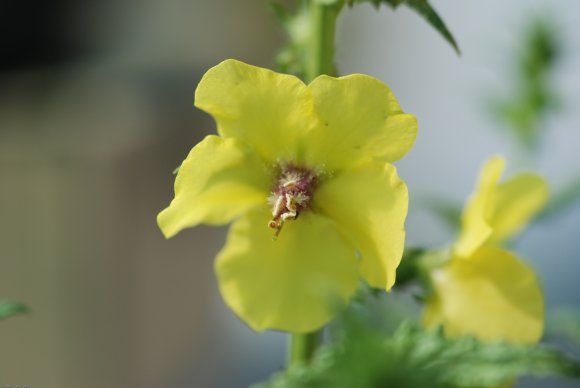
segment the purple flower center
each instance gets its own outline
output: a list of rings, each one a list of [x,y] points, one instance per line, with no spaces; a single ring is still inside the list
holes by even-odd
[[[279,234],[284,224],[288,220],[294,220],[299,217],[300,212],[310,207],[313,194],[316,187],[317,179],[317,174],[310,170],[290,165],[281,167],[279,175],[276,184],[273,188],[270,196],[268,200],[272,208],[272,214],[273,218],[268,222],[269,227],[276,230],[275,237]]]

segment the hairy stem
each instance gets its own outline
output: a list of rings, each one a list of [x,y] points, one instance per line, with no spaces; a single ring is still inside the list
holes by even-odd
[[[327,1],[325,5],[322,0],[304,0],[309,1],[308,6],[309,33],[310,33],[305,62],[305,81],[309,82],[321,74],[332,75],[336,75],[334,63],[334,46],[336,23],[337,18],[344,4],[344,0],[338,0],[333,3]],[[295,333],[291,334],[288,356],[288,368],[300,365],[308,364],[311,360],[316,350],[322,341],[322,329],[315,332],[304,334],[299,334]]]
[[[309,11],[310,36],[308,50],[305,67],[305,81],[309,82],[321,74],[332,75],[336,75],[334,63],[334,45],[336,25],[337,18],[344,4],[343,0],[332,4],[324,4],[319,0],[310,0]]]
[[[322,330],[305,334],[291,334],[288,356],[288,368],[309,363],[311,360],[316,350],[322,341]]]

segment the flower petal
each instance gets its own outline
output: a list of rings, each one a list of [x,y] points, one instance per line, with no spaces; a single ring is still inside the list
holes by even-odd
[[[477,249],[486,242],[493,232],[493,228],[490,224],[493,208],[494,195],[498,181],[505,168],[505,160],[501,157],[497,156],[488,160],[481,171],[477,188],[468,201],[462,215],[462,226],[460,236],[454,247],[456,255],[463,258],[468,258]]]
[[[271,183],[269,177],[267,168],[259,157],[241,141],[234,139],[226,139],[215,136],[207,136],[204,140],[195,146],[181,166],[177,175],[175,183],[175,197],[169,206],[158,215],[158,224],[167,239],[185,228],[194,226],[200,223],[217,224],[224,224],[253,207],[266,203]]]
[[[403,254],[405,234],[404,225],[408,207],[408,194],[406,184],[398,177],[395,167],[389,164],[374,162],[370,162],[356,169],[350,170],[330,179],[319,187],[314,194],[314,206],[335,221],[336,225],[360,252],[362,257],[361,268],[361,275],[373,287],[390,289],[395,282],[396,270]]]
[[[516,257],[508,252],[496,247],[484,247],[476,251],[470,261],[454,259],[446,266],[433,273],[432,277],[435,295],[429,302],[422,322],[429,328],[442,323],[447,335],[454,337],[466,335],[473,335],[484,340],[504,340],[517,343],[538,343],[543,331],[544,313],[544,302],[537,277],[531,269]]]
[[[348,246],[335,229],[331,221],[310,211],[305,211],[298,220],[287,221],[276,242],[272,238],[272,230],[266,227],[270,216],[265,210],[251,212],[233,224],[225,247],[217,256],[216,271],[222,296],[231,309],[243,320],[255,330],[276,329],[294,332],[308,332],[318,329],[335,316],[338,307],[349,299],[357,285],[357,266],[354,249]]]
[[[547,183],[543,178],[535,174],[529,173],[518,175],[499,185],[496,190],[495,201],[492,217],[490,223],[493,228],[493,233],[489,242],[498,242],[506,239],[518,232],[535,215],[541,210],[547,201],[549,192]]]
[[[423,326],[424,326],[430,329],[437,327],[439,325],[446,326],[447,322],[443,313],[440,299],[437,294],[433,294],[426,302],[424,308],[421,319]]]
[[[323,124],[310,134],[306,160],[313,165],[325,164],[330,170],[339,169],[360,159],[377,158],[390,162],[402,158],[410,149],[414,143],[417,131],[417,122],[414,116],[404,113],[389,88],[379,80],[366,75],[356,74],[338,78],[323,76],[317,78],[307,87],[312,91],[316,111]]]
[[[269,70],[253,66],[234,60],[226,60],[207,71],[200,82],[195,93],[195,106],[212,115],[217,122],[219,135],[240,138],[255,147],[260,155],[271,162],[275,162],[279,158],[289,161],[295,160],[298,156],[301,141],[304,133],[309,130],[315,120],[311,95],[305,84],[294,76],[276,73]]]

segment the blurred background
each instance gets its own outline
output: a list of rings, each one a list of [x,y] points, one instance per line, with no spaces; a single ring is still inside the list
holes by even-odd
[[[194,88],[205,70],[228,57],[271,68],[285,37],[265,1],[134,0],[58,1],[3,0],[0,7],[0,299],[24,302],[32,313],[0,321],[0,383],[35,387],[245,387],[284,367],[286,335],[277,332],[254,334],[225,307],[218,293],[213,271],[213,258],[224,242],[226,228],[197,227],[166,241],[156,226],[155,216],[173,198],[173,172],[193,145],[215,128],[210,117],[192,107]],[[339,21],[337,63],[340,73],[368,73],[388,83],[406,111],[419,117],[419,137],[413,151],[397,165],[412,194],[407,236],[410,245],[440,246],[450,242],[455,234],[444,212],[461,204],[471,191],[481,163],[489,156],[500,152],[508,157],[509,172],[531,168],[544,174],[563,199],[561,207],[529,228],[514,246],[537,269],[544,285],[548,310],[580,306],[580,201],[574,202],[574,185],[580,173],[580,3],[572,0],[533,0],[470,2],[435,0],[431,2],[457,39],[463,53],[459,58],[438,34],[414,12],[383,7],[377,12],[367,3],[344,13]],[[538,74],[535,68],[526,73],[528,47],[539,48],[530,63],[546,71],[549,87],[535,85],[539,98],[525,99],[531,92],[521,86]],[[527,379],[520,386],[544,386],[545,382]]]

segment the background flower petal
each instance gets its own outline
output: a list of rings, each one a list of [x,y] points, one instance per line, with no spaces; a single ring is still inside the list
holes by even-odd
[[[287,161],[292,161],[300,157],[300,143],[303,136],[314,124],[315,119],[311,94],[304,83],[296,77],[249,65],[230,59],[219,64],[207,71],[198,85],[195,95],[195,106],[212,115],[217,122],[218,132],[222,136],[239,138],[254,146],[260,155],[273,163],[281,158]]]
[[[271,183],[268,169],[257,155],[241,141],[229,138],[224,139],[217,136],[208,136],[194,147],[180,167],[175,183],[175,197],[167,208],[158,215],[158,224],[167,239],[185,228],[194,226],[200,223],[215,224],[224,224],[253,207],[265,204]]]
[[[417,132],[417,122],[414,116],[404,113],[389,88],[379,80],[366,75],[356,74],[338,78],[323,76],[317,78],[307,87],[312,91],[316,111],[321,120],[321,126],[310,134],[307,151],[307,162],[315,165],[324,163],[331,169],[339,169],[360,159],[379,158],[388,161],[398,160],[408,152],[414,143]]]
[[[547,203],[549,192],[548,185],[544,179],[536,174],[527,173],[518,175],[500,184],[496,189],[493,212],[490,222],[493,229],[493,233],[490,239],[491,242],[498,242],[506,239],[512,236],[525,226],[543,207]]]
[[[544,303],[538,280],[533,270],[515,256],[506,251],[496,247],[484,247],[475,252],[470,261],[454,259],[446,266],[436,271],[431,275],[436,295],[423,321],[429,326],[443,324],[446,334],[453,336],[473,335],[485,340],[503,340],[519,343],[538,343],[543,331],[544,317]]]
[[[340,236],[330,220],[307,210],[296,220],[286,222],[277,240],[272,239],[273,231],[266,226],[271,215],[265,211],[252,211],[232,225],[226,245],[217,257],[216,268],[220,291],[229,307],[244,321],[255,330],[276,329],[294,332],[308,332],[318,329],[332,319],[340,307],[345,304],[356,289],[358,278],[357,264],[354,250]]]
[[[423,312],[421,317],[421,321],[424,327],[431,329],[441,325],[445,326],[447,322],[446,321],[443,312],[440,299],[437,294],[433,294],[425,303]]]
[[[468,258],[477,249],[488,240],[493,231],[490,221],[492,214],[494,197],[498,181],[502,174],[505,168],[505,160],[501,157],[497,156],[488,160],[484,165],[480,174],[476,190],[469,199],[463,211],[462,218],[461,234],[454,246],[455,254],[462,258]]]
[[[370,162],[356,169],[344,172],[328,180],[317,189],[314,196],[315,207],[334,220],[341,231],[357,248],[362,256],[361,267],[361,276],[373,287],[390,289],[395,282],[396,270],[403,254],[405,234],[404,223],[408,208],[408,193],[406,185],[398,176],[395,167],[389,164],[374,162]]]

